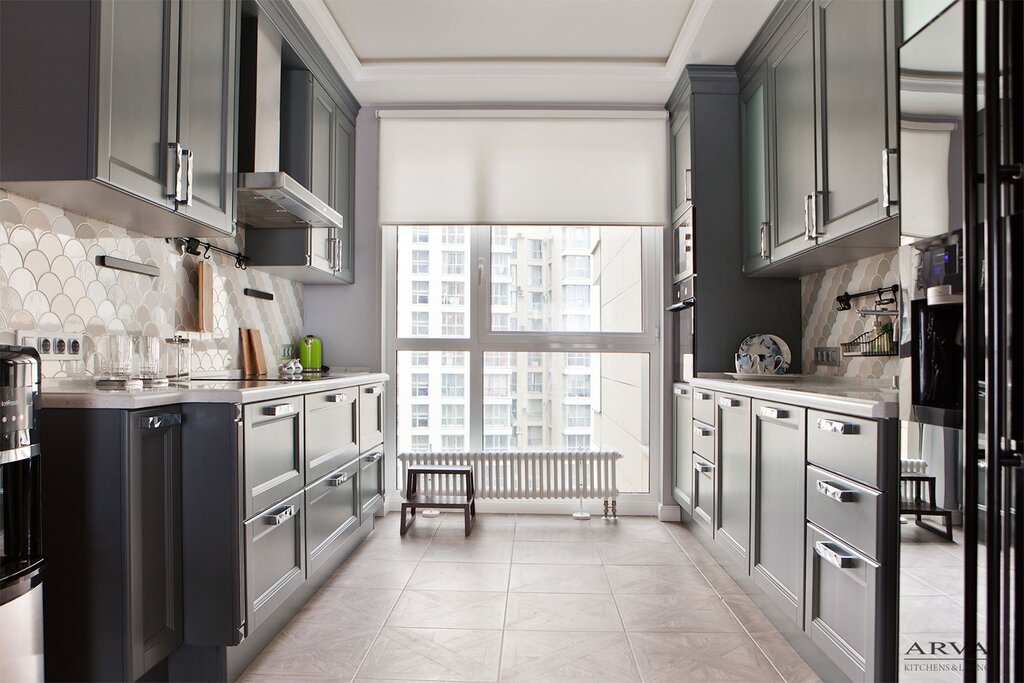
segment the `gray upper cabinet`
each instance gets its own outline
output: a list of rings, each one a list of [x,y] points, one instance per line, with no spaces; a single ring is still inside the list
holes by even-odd
[[[741,95],[741,131],[742,147],[744,151],[742,168],[743,230],[743,268],[745,272],[755,272],[770,263],[771,221],[770,223],[767,161],[768,143],[766,124],[766,108],[767,104],[766,89],[762,70],[756,80],[746,87]]]
[[[885,3],[857,0],[816,0],[815,5],[815,31],[818,37],[816,63],[820,93],[818,101],[819,146],[818,185],[820,192],[818,239],[829,241],[888,217],[890,208],[883,195],[883,186],[889,174],[888,143]]]
[[[809,222],[813,220],[813,205],[816,200],[815,131],[814,35],[811,9],[809,5],[770,56],[767,69],[770,83],[771,121],[771,176],[774,212],[771,223],[771,257],[772,261],[786,258],[807,249],[811,234]]]
[[[673,219],[678,218],[692,202],[692,157],[691,138],[692,132],[690,111],[688,106],[684,104],[684,108],[674,114],[671,130],[672,160],[671,168],[672,176],[672,193]]]
[[[340,107],[334,120],[334,192],[332,205],[342,216],[345,224],[337,230],[337,254],[336,258],[337,278],[348,283],[354,282],[353,237],[355,227],[354,216],[355,152],[355,126]]]
[[[103,0],[96,2],[2,2],[0,14],[0,100],[19,103],[0,112],[0,181],[5,189],[139,231],[160,236],[221,236],[234,233],[235,132],[238,2],[184,2],[180,0]]]
[[[314,79],[313,83],[311,107],[310,164],[309,188],[320,200],[332,205],[333,193],[333,176],[334,170],[332,166],[335,105],[323,87]]]
[[[350,283],[352,270],[350,264],[345,272],[340,268],[343,245],[338,242],[348,232],[340,228],[327,227],[263,228],[246,230],[246,254],[250,259],[253,266],[291,280],[308,284],[327,284]],[[350,238],[345,244],[351,244]]]

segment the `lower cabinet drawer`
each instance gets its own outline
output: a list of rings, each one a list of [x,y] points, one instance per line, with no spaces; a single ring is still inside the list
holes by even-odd
[[[305,489],[306,521],[307,576],[318,570],[359,526],[359,458],[345,465]]]
[[[807,410],[807,461],[872,487],[880,488],[881,477],[880,473],[878,423],[873,420],[828,413],[814,410]]]
[[[311,484],[359,455],[358,434],[358,387],[344,389],[310,394],[305,397],[305,483]]]
[[[705,389],[695,388],[693,391],[693,417],[715,427],[716,408],[715,410],[715,397],[714,392]]]
[[[807,526],[805,623],[807,634],[852,681],[873,680],[875,674],[876,632],[876,616],[879,612],[878,602],[881,567],[844,543],[813,525]]]
[[[847,479],[813,466],[808,466],[806,482],[807,520],[844,540],[873,559],[879,559],[880,521],[883,517],[883,493],[861,486]]]
[[[304,502],[304,492],[299,493],[269,508],[245,523],[246,553],[245,557],[247,616],[248,632],[251,633],[305,581],[306,556],[304,538],[305,515]]]
[[[360,513],[362,518],[372,515],[383,507],[384,497],[384,453],[382,449],[377,449],[364,454],[360,458],[359,488],[360,492]]]
[[[693,484],[692,488],[693,510],[692,518],[713,535],[713,525],[715,500],[714,465],[696,454],[693,459]]]
[[[246,493],[245,504],[245,514],[247,518],[301,491],[305,484],[304,425],[303,396],[299,396],[246,405],[244,409],[244,477]]]
[[[715,437],[715,428],[704,423],[694,420],[692,428],[692,437],[693,451],[713,464],[716,460]]]

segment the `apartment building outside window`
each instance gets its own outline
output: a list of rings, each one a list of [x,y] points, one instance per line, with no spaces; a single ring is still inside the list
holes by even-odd
[[[571,255],[563,256],[563,271],[566,277],[582,279],[590,277],[590,272],[591,260],[589,256]]]
[[[411,242],[419,244],[428,242],[430,237],[429,228],[422,226],[416,226],[411,229]]]
[[[414,281],[411,283],[412,289],[412,301],[413,305],[425,305],[429,304],[429,281]]]
[[[527,391],[531,393],[542,393],[544,385],[543,378],[543,374],[539,372],[529,372],[527,375]]]
[[[589,250],[591,245],[590,236],[590,228],[586,227],[571,226],[563,228],[563,235],[564,245],[566,249],[581,250]]]
[[[411,255],[412,271],[415,274],[427,274],[429,271],[429,252],[424,250],[414,250]]]
[[[569,374],[564,377],[565,394],[567,397],[580,398],[590,397],[591,393],[591,378],[589,374],[578,375],[576,374]]]
[[[413,404],[411,407],[412,416],[411,425],[414,428],[429,428],[429,405],[425,404]]]
[[[426,373],[414,373],[411,377],[411,381],[412,391],[411,395],[415,397],[424,397],[428,396],[429,390],[429,375]]]
[[[448,306],[461,306],[465,305],[465,286],[463,282],[444,281],[442,284],[442,304]]]
[[[411,317],[410,334],[417,336],[425,336],[429,334],[429,312],[412,312]]]
[[[568,308],[587,309],[590,307],[590,285],[563,285],[563,305]]]
[[[543,399],[528,399],[527,408],[527,421],[537,421],[542,420],[544,415],[543,406]]]
[[[591,439],[589,434],[564,434],[564,445],[567,450],[590,450]]]
[[[511,255],[507,253],[492,253],[492,264],[491,272],[493,277],[503,278],[507,278],[511,276]]]
[[[463,244],[465,239],[465,228],[458,226],[444,226],[442,234],[442,244]]]
[[[541,426],[532,425],[527,427],[527,446],[531,448],[536,448],[544,445],[544,428]]]
[[[446,434],[442,436],[441,447],[443,451],[454,452],[461,452],[465,450],[465,435],[454,435]]]
[[[430,450],[430,435],[425,435],[418,434],[410,436],[410,446],[409,450],[413,452],[426,452]]]
[[[465,263],[464,253],[455,251],[443,251],[444,273],[448,275],[460,275],[464,273]]]
[[[442,336],[462,336],[465,332],[464,314],[460,312],[444,312],[442,315],[442,327],[441,332]]]
[[[444,373],[441,375],[442,383],[442,397],[464,397],[465,393],[465,378],[464,374],[452,373]]]
[[[499,427],[504,428],[510,426],[510,406],[507,404],[484,404],[484,427]]]
[[[442,365],[446,367],[463,367],[465,364],[465,356],[464,352],[456,351],[446,351],[442,353]]]
[[[565,422],[567,428],[589,428],[591,425],[591,409],[589,405],[583,404],[569,404],[565,406]]]
[[[590,354],[586,353],[567,353],[566,355],[565,362],[567,367],[589,367],[590,363]]]
[[[510,390],[510,375],[506,373],[500,374],[495,374],[489,373],[484,375],[484,397],[508,397]]]
[[[542,266],[532,265],[528,265],[528,285],[531,287],[543,287],[544,283],[543,270]]]
[[[508,283],[495,283],[492,287],[492,306],[497,306],[508,307],[510,304],[509,287],[510,287]]]
[[[528,239],[529,251],[529,259],[539,260],[542,259],[544,255],[543,250],[544,241],[541,239]]]
[[[426,352],[413,352],[410,356],[410,365],[414,367],[420,367],[427,366],[430,358]]]
[[[465,407],[461,404],[443,404],[441,415],[441,427],[460,427],[464,426],[465,416]]]

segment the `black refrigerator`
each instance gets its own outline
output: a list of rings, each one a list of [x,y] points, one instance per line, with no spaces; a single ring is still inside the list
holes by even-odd
[[[1019,0],[964,0],[964,329],[965,333],[964,430],[964,610],[964,641],[981,645],[966,648],[964,679],[1024,681],[1024,529],[1016,512],[1024,496],[1024,395],[1024,159],[1024,3]]]

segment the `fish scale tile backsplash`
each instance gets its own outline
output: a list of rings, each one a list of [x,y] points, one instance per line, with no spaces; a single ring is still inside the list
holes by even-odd
[[[120,333],[166,337],[197,329],[196,257],[181,254],[176,245],[0,190],[0,343],[15,343],[17,329],[84,332],[85,363],[44,362],[43,373],[50,377],[91,373],[103,366],[98,350],[105,335]],[[238,367],[238,327],[248,327],[261,330],[269,365],[277,360],[282,345],[297,342],[302,332],[302,285],[254,269],[238,270],[229,257],[214,254],[209,261],[214,267],[214,332],[193,335],[193,372],[230,370]],[[156,265],[160,272],[156,278],[100,267],[95,262],[100,254]],[[242,289],[249,287],[274,293],[273,302],[245,296]],[[237,251],[238,241],[228,238],[215,241],[216,245]]]
[[[802,350],[803,366],[802,372],[806,374],[829,375],[871,379],[880,379],[899,375],[899,362],[897,356],[877,357],[840,357],[840,366],[814,366],[814,351],[816,347],[839,347],[840,343],[848,342],[873,328],[874,318],[859,316],[856,311],[858,304],[854,301],[854,310],[840,312],[836,310],[836,297],[845,292],[853,293],[900,284],[898,252],[894,250],[845,264],[801,278],[803,338]],[[860,304],[870,307],[871,301],[865,298]]]

